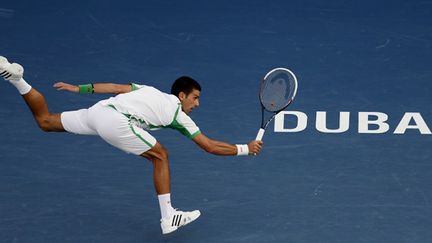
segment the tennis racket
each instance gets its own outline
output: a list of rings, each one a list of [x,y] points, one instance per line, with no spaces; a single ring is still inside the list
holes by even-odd
[[[294,73],[288,69],[284,68],[275,68],[267,73],[261,83],[260,91],[259,95],[262,111],[262,118],[261,127],[258,132],[256,139],[261,141],[264,135],[266,129],[269,124],[277,114],[288,107],[293,101],[296,95],[298,86],[297,79]]]

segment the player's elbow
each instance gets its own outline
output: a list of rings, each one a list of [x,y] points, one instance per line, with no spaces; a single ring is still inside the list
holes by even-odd
[[[208,142],[204,144],[200,144],[200,147],[206,152],[211,154],[215,154],[216,153],[216,149],[214,145],[213,145],[211,141]]]
[[[208,153],[212,154],[216,154],[216,150],[215,147],[211,146],[206,146],[202,148]]]
[[[197,144],[202,149],[206,152],[212,154],[216,154],[217,150],[217,147],[214,141],[208,138],[204,135],[202,134],[200,134],[194,138],[194,140]]]

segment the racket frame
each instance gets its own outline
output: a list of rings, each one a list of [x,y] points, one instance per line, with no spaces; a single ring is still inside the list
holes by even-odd
[[[257,140],[261,141],[264,135],[265,131],[265,130],[269,124],[274,118],[278,113],[286,109],[293,101],[297,93],[298,83],[297,78],[294,73],[290,70],[286,68],[278,67],[280,68],[275,68],[271,70],[266,74],[261,82],[261,85],[259,94],[259,98],[261,106],[262,114],[261,126],[258,132],[255,140]],[[264,106],[262,102],[261,95],[262,86],[263,86],[265,80],[273,73],[277,71],[281,71],[281,70],[289,73],[294,78],[295,88],[294,86],[294,91],[292,97],[287,103],[284,107],[276,111],[268,111]],[[264,123],[264,117],[265,111],[270,112],[268,113],[273,113],[271,117]]]

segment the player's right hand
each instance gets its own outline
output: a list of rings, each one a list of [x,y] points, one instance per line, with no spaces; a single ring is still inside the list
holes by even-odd
[[[73,85],[66,83],[62,82],[58,82],[56,83],[52,86],[58,90],[64,90],[77,93],[79,92],[79,87],[75,85]]]
[[[255,140],[251,141],[248,145],[249,150],[249,154],[257,155],[260,151],[262,147],[263,143],[263,142],[258,140]]]

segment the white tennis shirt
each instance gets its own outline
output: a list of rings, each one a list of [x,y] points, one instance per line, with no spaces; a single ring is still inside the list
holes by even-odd
[[[194,122],[186,113],[182,111],[180,101],[176,96],[162,92],[155,88],[150,86],[142,85],[132,84],[132,92],[124,93],[99,102],[102,104],[111,107],[122,113],[138,126],[147,130],[156,130],[162,128],[171,128],[179,131],[184,135],[191,139],[195,137],[201,132]]]

